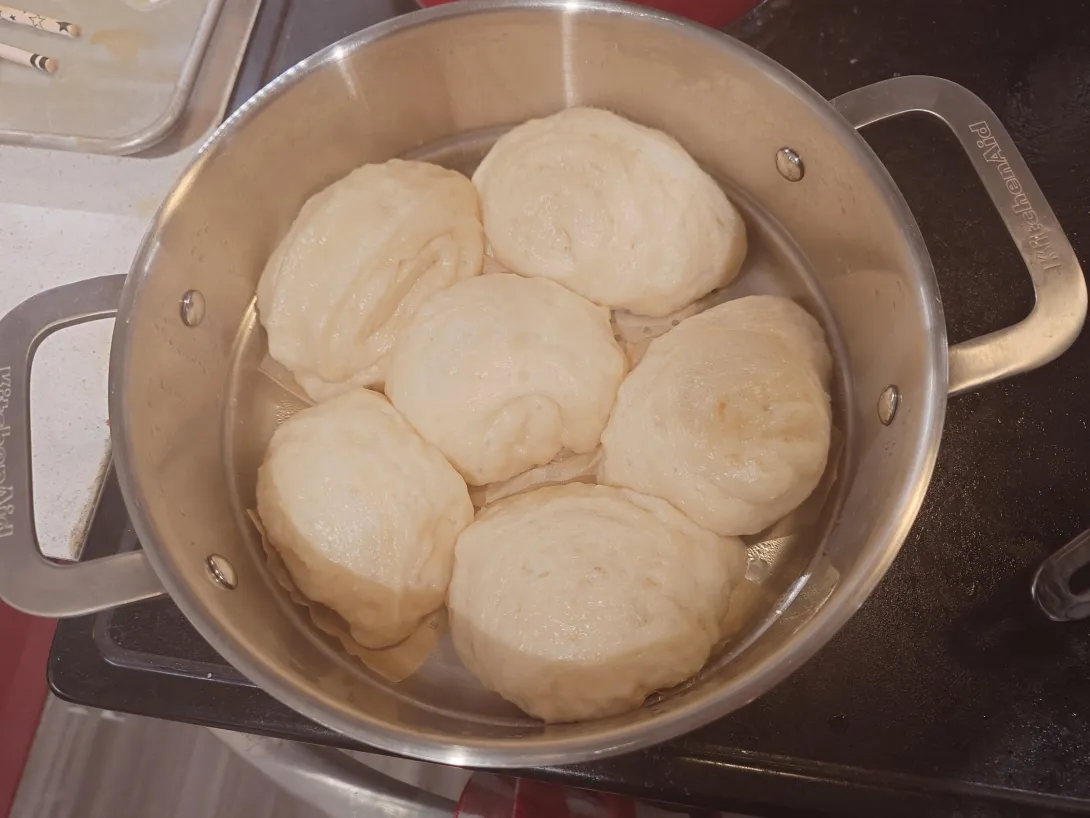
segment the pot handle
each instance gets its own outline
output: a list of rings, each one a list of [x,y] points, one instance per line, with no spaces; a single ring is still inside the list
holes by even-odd
[[[1090,565],[1090,530],[1082,532],[1058,551],[1050,556],[1043,562],[1034,576],[1031,587],[1032,596],[1044,613],[1055,622],[1076,621],[1090,617],[1090,591],[1072,587],[1072,577]]]
[[[0,320],[0,599],[16,609],[39,616],[62,617],[86,614],[162,594],[164,590],[142,550],[79,563],[63,564],[51,562],[42,555],[36,535],[33,509],[29,394],[31,366],[35,352],[45,338],[59,329],[116,314],[125,275],[111,275],[72,283],[37,294],[14,308]]]
[[[840,114],[856,128],[909,112],[928,112],[942,121],[955,133],[1023,258],[1037,295],[1031,314],[1017,324],[952,346],[949,351],[949,393],[956,394],[1036,368],[1056,358],[1072,344],[1082,328],[1087,308],[1087,290],[1080,265],[1065,234],[1009,134],[990,109],[978,96],[954,82],[930,76],[906,76],[889,79],[843,94],[831,102]]]

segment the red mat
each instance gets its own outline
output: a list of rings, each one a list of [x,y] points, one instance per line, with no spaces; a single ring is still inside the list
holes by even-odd
[[[52,620],[28,616],[0,603],[0,816],[8,816],[37,727],[47,692],[46,674],[48,657],[56,622]]]

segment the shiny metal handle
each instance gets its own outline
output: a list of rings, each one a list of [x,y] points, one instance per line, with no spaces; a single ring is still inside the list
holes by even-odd
[[[1083,532],[1062,548],[1044,561],[1033,578],[1032,593],[1034,599],[1045,614],[1054,621],[1074,621],[1090,617],[1090,590],[1076,591],[1071,588],[1072,576],[1081,569],[1090,567],[1090,530]]]
[[[33,507],[29,392],[31,364],[38,346],[50,334],[65,327],[115,315],[125,276],[115,275],[81,281],[35,295],[0,318],[0,599],[16,609],[39,616],[60,617],[80,615],[163,594],[163,588],[143,552],[137,551],[81,563],[61,564],[46,561],[40,550],[35,529]]]
[[[1035,289],[1036,302],[1029,316],[1015,325],[956,345],[949,349],[949,392],[955,394],[1042,366],[1060,355],[1072,344],[1082,328],[1087,308],[1087,292],[1082,270],[1069,241],[1005,128],[986,104],[972,92],[948,80],[926,76],[902,76],[884,81],[840,95],[832,103],[844,118],[856,128],[905,113],[922,112],[936,116],[952,130],[968,156],[1024,260]]]
[[[379,772],[335,749],[211,728],[212,733],[241,757],[252,764],[286,791],[334,818],[451,818],[455,813],[455,802],[410,785]]]

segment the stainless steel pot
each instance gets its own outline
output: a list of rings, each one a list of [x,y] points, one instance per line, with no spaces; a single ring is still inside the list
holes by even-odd
[[[167,592],[211,644],[250,679],[299,712],[359,740],[398,753],[446,763],[504,767],[566,763],[643,747],[698,727],[751,701],[815,653],[864,601],[898,552],[924,496],[937,452],[948,395],[1044,365],[1069,346],[1085,320],[1086,292],[1081,269],[1051,210],[1004,128],[977,97],[955,84],[931,77],[899,77],[826,101],[775,62],[718,33],[637,7],[582,0],[460,3],[410,15],[349,37],[291,69],[233,115],[206,145],[159,211],[127,278],[112,276],[63,287],[28,300],[0,322],[3,490],[0,523],[0,596],[18,608],[52,617],[80,614]],[[835,418],[845,442],[833,490],[815,522],[773,567],[769,598],[737,647],[715,658],[695,680],[623,716],[583,724],[543,726],[487,693],[442,649],[411,679],[391,685],[331,647],[271,582],[244,510],[253,502],[254,466],[284,404],[257,372],[263,341],[253,308],[254,286],[268,255],[307,197],[361,163],[414,154],[470,169],[504,127],[575,104],[604,106],[675,136],[733,193],[749,223],[754,248],[739,286],[787,292],[803,300],[823,322],[838,355]],[[123,493],[144,551],[66,567],[45,562],[36,547],[30,493],[28,387],[30,359],[41,338],[58,328],[116,312],[109,399],[114,458]],[[1038,297],[1031,315],[1013,327],[948,348],[934,273],[921,235],[902,196],[855,128],[910,111],[928,112],[947,124],[961,143],[1024,259]]]

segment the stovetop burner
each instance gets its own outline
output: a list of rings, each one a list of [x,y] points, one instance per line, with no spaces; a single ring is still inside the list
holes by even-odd
[[[950,401],[939,461],[923,509],[898,559],[875,593],[831,643],[787,681],[742,711],[681,739],[618,759],[526,773],[698,806],[730,807],[763,814],[980,815],[1090,809],[1090,623],[1052,624],[1033,607],[1029,581],[1039,561],[1090,523],[1090,381],[1084,376],[1090,345],[1085,333],[1067,355],[1043,370]],[[1082,258],[1090,247],[1090,221],[1081,156],[1090,134],[1090,15],[1073,15],[1065,0],[1038,3],[1032,9],[993,0],[846,3],[842,0],[770,0],[730,30],[801,76],[827,97],[897,74],[930,73],[957,81],[981,95],[1008,127]],[[168,599],[158,599],[60,623],[50,663],[50,681],[59,696],[90,705],[340,746],[355,745],[294,713],[248,683],[209,647]],[[907,117],[868,128],[865,135],[902,189],[928,242],[940,283],[951,343],[997,329],[1025,316],[1034,296],[1015,249],[952,137],[936,123]],[[236,91],[235,105],[300,58],[382,17],[408,10],[412,3],[314,2],[266,0]],[[111,472],[84,553],[89,558],[138,547]]]

